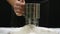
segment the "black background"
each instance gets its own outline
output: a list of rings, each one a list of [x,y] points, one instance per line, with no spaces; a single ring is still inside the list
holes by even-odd
[[[57,0],[56,2],[52,0],[51,1],[49,0],[50,1],[46,0],[26,0],[27,3],[32,3],[30,2],[34,3],[32,2],[40,3],[41,5],[40,9],[41,7],[40,11],[41,15],[40,16],[41,18],[39,20],[39,26],[52,28],[59,28],[60,26],[60,13],[59,9],[60,11],[59,6],[59,2]],[[0,2],[0,12],[1,10],[0,15],[0,27],[21,27],[25,25],[25,21],[23,20],[25,20],[24,16],[19,16],[21,17],[16,16],[11,7],[9,3],[8,5],[8,3],[4,1],[2,3],[2,0]],[[2,7],[6,7],[7,8],[2,8]],[[7,12],[2,12],[2,11],[6,11]],[[7,5],[4,5],[5,4]],[[2,6],[3,5],[5,6]],[[7,11],[7,9],[8,9],[8,10]],[[8,12],[9,11],[11,12]],[[7,16],[7,14],[8,14],[8,15]],[[8,18],[7,19],[7,17],[8,17]]]

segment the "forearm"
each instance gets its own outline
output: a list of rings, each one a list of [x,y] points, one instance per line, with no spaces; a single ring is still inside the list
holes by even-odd
[[[14,6],[14,2],[17,0],[7,0],[8,3],[12,6]]]

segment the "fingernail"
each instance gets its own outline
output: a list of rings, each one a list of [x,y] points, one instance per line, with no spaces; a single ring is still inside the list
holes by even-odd
[[[19,1],[21,0],[17,0]]]
[[[23,0],[19,0],[22,2],[23,2]]]

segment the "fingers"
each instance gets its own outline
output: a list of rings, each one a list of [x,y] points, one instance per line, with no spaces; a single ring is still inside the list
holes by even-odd
[[[20,16],[24,14],[25,6],[25,0],[16,0],[15,4],[14,5],[14,11],[18,17],[19,16]]]
[[[25,0],[17,0],[15,1],[25,2]]]
[[[17,5],[24,6],[25,5],[25,1],[23,0],[19,0],[21,1],[16,1],[15,5],[16,4]]]

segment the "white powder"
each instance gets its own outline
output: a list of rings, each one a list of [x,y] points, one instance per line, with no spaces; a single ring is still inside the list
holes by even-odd
[[[15,32],[11,32],[10,34],[59,34],[51,29],[40,27],[38,27],[34,25],[27,25],[23,27],[22,26],[20,30]]]

